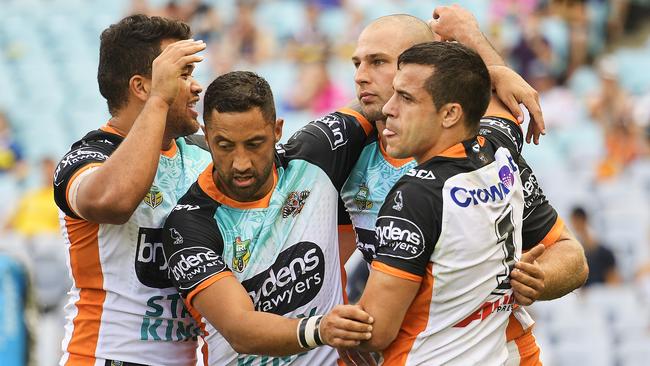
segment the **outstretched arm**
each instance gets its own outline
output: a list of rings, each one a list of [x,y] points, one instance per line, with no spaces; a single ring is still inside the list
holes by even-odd
[[[208,320],[226,339],[236,352],[244,354],[263,354],[273,356],[284,356],[303,352],[307,349],[301,346],[298,339],[300,319],[283,317],[275,314],[256,311],[248,294],[234,276],[224,276],[194,296],[192,304],[200,314]],[[313,328],[319,333],[323,344],[339,348],[348,348],[358,346],[361,341],[370,339],[373,319],[358,307],[351,305],[338,305],[320,320],[319,324],[314,328],[315,320],[312,325],[307,321],[306,330],[310,335],[306,333],[306,338],[315,338]],[[265,331],[259,332],[260,325],[264,325]]]

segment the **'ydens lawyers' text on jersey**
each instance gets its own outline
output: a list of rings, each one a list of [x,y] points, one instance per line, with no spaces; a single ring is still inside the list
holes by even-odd
[[[349,218],[356,234],[357,246],[366,261],[370,263],[375,255],[375,224],[377,216],[387,194],[400,177],[410,171],[418,164],[412,159],[394,159],[387,155],[378,136],[374,134],[368,142],[339,194],[347,212],[340,215],[338,224],[348,224],[344,221]]]
[[[389,365],[458,364],[502,365],[508,357],[506,345],[506,328],[512,311],[514,300],[509,278],[510,271],[521,255],[524,202],[523,186],[516,161],[518,150],[512,141],[491,141],[479,136],[458,144],[413,169],[426,173],[403,176],[392,189],[380,211],[376,225],[378,243],[376,257],[372,264],[373,269],[409,280],[421,282],[419,291],[408,310],[396,339],[383,353],[383,363]]]
[[[106,161],[124,139],[106,125],[100,130],[91,132],[74,144],[58,165],[54,178],[55,200],[61,211],[60,219],[63,236],[66,241],[73,285],[70,298],[65,308],[66,317],[65,336],[63,343],[64,354],[60,365],[104,365],[105,360],[117,360],[150,365],[194,365],[196,361],[196,340],[201,331],[184,306],[182,300],[168,277],[167,265],[163,255],[161,233],[164,220],[180,198],[210,161],[209,153],[181,138],[175,141],[171,149],[162,153],[152,187],[126,224],[121,225],[95,224],[79,218],[69,205],[77,178]]]
[[[225,196],[213,182],[211,166],[206,169],[170,215],[165,225],[163,241],[171,275],[176,286],[190,308],[193,296],[225,276],[235,275],[249,294],[257,310],[293,317],[326,313],[336,305],[343,302],[337,235],[337,211],[338,193],[360,153],[371,127],[369,123],[351,111],[331,114],[308,125],[294,135],[286,145],[279,146],[275,164],[274,188],[267,196],[256,202],[237,202]],[[338,356],[332,348],[322,347],[296,356],[276,358],[237,354],[209,322],[205,326],[209,365],[334,365]],[[201,323],[207,323],[195,311],[191,310]]]

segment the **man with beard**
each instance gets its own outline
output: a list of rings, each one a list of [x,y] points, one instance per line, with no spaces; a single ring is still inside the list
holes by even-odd
[[[305,126],[291,138],[287,144],[276,146],[281,137],[283,121],[276,118],[273,97],[268,83],[254,73],[239,71],[218,76],[208,87],[204,100],[205,133],[213,160],[182,198],[165,223],[163,243],[173,281],[191,312],[204,330],[208,365],[256,365],[263,364],[334,365],[338,354],[332,347],[318,347],[326,344],[339,348],[354,347],[370,337],[372,319],[358,307],[340,305],[343,301],[337,234],[337,210],[338,194],[373,127],[365,118],[353,110],[345,109],[328,115]]]
[[[89,133],[73,145],[57,166],[54,178],[55,201],[60,209],[62,232],[67,245],[68,258],[73,284],[65,310],[66,320],[61,365],[193,365],[196,361],[196,339],[200,331],[183,305],[168,276],[160,238],[164,220],[184,192],[209,162],[209,154],[181,137],[193,134],[199,127],[195,105],[202,87],[192,78],[193,65],[204,58],[197,53],[205,48],[204,42],[190,39],[190,28],[184,23],[162,18],[134,14],[108,27],[101,36],[98,78],[100,91],[106,99],[111,117],[102,127]]]

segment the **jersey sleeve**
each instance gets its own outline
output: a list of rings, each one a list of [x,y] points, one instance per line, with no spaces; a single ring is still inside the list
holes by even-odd
[[[308,124],[295,133],[283,147],[287,155],[302,159],[320,167],[328,176],[339,191],[347,179],[349,174],[359,157],[368,137],[372,132],[374,128],[361,114],[349,109],[343,110],[329,114]]]
[[[162,239],[165,256],[167,260],[170,279],[183,298],[190,304],[195,295],[219,279],[232,273],[225,263],[223,256],[223,240],[216,222],[213,217],[216,207],[216,203],[209,204],[201,203],[188,199],[192,190],[200,189],[195,184],[186,195],[179,202],[167,219],[163,229]]]
[[[429,193],[430,188],[411,177],[402,177],[387,196],[379,212],[376,224],[376,237],[377,241],[376,256],[371,265],[374,269],[409,280],[420,281],[425,273],[440,232],[439,215],[441,204],[435,196]]]
[[[546,197],[543,192],[539,184],[531,167],[528,165],[523,156],[520,155],[517,162],[520,169],[520,176],[523,184],[524,198],[524,204],[522,238],[523,240],[522,247],[523,251],[528,250],[540,243],[544,244],[548,247],[554,243],[561,233],[564,227],[564,223]]]
[[[523,132],[519,124],[509,119],[501,117],[489,116],[485,116],[480,120],[479,136],[488,137],[493,138],[512,151],[514,155],[520,155],[522,150],[524,141]]]
[[[84,140],[73,145],[71,149],[62,159],[58,164],[55,170],[54,177],[54,196],[57,206],[68,216],[74,218],[80,218],[73,210],[70,206],[68,194],[72,182],[84,172],[93,167],[103,164],[117,148],[119,141],[112,141],[111,138],[99,138],[90,140]]]

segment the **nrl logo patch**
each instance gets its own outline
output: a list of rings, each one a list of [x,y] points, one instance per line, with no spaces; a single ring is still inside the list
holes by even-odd
[[[295,217],[300,213],[310,193],[311,192],[307,190],[305,190],[300,192],[296,191],[290,193],[282,209],[282,217],[285,218],[291,216]]]
[[[370,193],[369,189],[366,184],[361,184],[359,190],[355,196],[354,200],[359,210],[367,210],[373,208],[373,202],[369,199]]]
[[[154,209],[160,205],[163,201],[163,197],[162,193],[156,186],[152,186],[149,192],[145,195],[144,200],[145,203],[149,206]]]
[[[234,270],[241,273],[244,270],[248,263],[251,255],[249,248],[250,244],[250,239],[242,242],[241,237],[236,237],[234,244],[234,256],[232,265]]]

